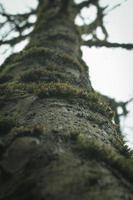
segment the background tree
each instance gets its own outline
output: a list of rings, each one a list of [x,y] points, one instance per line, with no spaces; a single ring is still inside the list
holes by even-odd
[[[80,45],[85,44],[89,46],[95,45],[96,46],[120,47],[128,49],[133,48],[133,44],[120,44],[108,42],[108,34],[103,22],[103,18],[106,12],[107,7],[101,7],[99,1],[83,1],[78,4],[69,0],[40,0],[37,9],[25,14],[10,15],[6,13],[1,5],[1,14],[4,18],[0,28],[4,28],[10,21],[11,32],[15,30],[19,35],[9,38],[9,34],[4,36],[1,41],[2,45],[6,44],[13,45],[29,36],[29,34],[25,34],[25,28],[34,26],[28,20],[30,15],[37,13],[37,20],[34,30],[30,35],[30,41],[25,50],[8,58],[1,68],[0,84],[0,91],[1,95],[0,100],[1,113],[0,124],[1,141],[0,139],[1,158],[0,167],[1,171],[0,192],[0,199],[20,200],[33,199],[86,199],[133,199],[132,189],[133,177],[133,169],[132,154],[128,149],[116,124],[112,121],[114,117],[114,113],[108,104],[106,98],[95,92],[91,85],[88,75],[88,68],[82,60],[81,57]],[[84,23],[79,27],[74,25],[75,16],[78,14],[83,18],[80,13],[81,9],[93,5],[97,8],[97,17],[92,23],[88,25]],[[82,41],[81,34],[91,33],[93,37],[91,41]],[[96,34],[97,27],[100,27],[104,35],[104,39],[100,40]]]

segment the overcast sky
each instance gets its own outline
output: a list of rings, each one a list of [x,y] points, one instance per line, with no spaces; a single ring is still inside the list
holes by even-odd
[[[89,66],[92,83],[94,88],[99,91],[106,95],[110,96],[117,99],[118,101],[121,100],[125,101],[133,97],[133,50],[129,51],[118,48],[118,49],[96,48],[91,48],[83,47],[83,57]],[[109,40],[112,42],[133,43],[133,4],[133,0],[127,0],[122,6],[118,8],[113,11],[105,18],[105,22],[107,29],[109,33]],[[123,129],[124,133],[128,136],[126,138],[128,141],[128,145],[133,148],[133,103],[130,103],[127,109],[131,111],[126,119],[122,119],[121,122]],[[117,2],[121,2],[116,0],[111,0],[112,4],[115,5]],[[107,3],[107,0],[103,0],[103,3]]]
[[[95,89],[118,100],[123,100],[123,101],[127,100],[133,96],[133,51],[129,51],[120,49],[94,48],[82,47],[83,53],[83,58],[89,66],[90,75],[93,86]],[[133,43],[133,4],[133,0],[128,0],[123,3],[121,7],[119,7],[108,14],[105,18],[105,22],[107,29],[109,33],[109,40],[112,42],[120,42],[124,43],[129,42]],[[8,11],[15,13],[19,11],[22,12],[28,10],[29,7],[36,7],[38,1],[34,0],[0,0],[5,6]],[[125,127],[124,131],[127,135],[128,144],[133,147],[133,102],[128,106],[131,111],[127,119],[122,121],[123,127]],[[102,5],[107,5],[107,3],[111,6],[115,5],[123,0],[101,0]],[[90,12],[90,20],[92,20],[95,13],[94,7]],[[23,47],[23,43],[19,46],[17,46],[15,50],[19,50]],[[0,63],[2,60],[1,56]],[[0,53],[2,50],[0,48]]]

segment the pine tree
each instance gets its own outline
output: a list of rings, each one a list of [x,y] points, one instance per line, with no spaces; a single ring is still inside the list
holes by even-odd
[[[133,161],[122,136],[117,130],[117,128],[113,121],[114,113],[101,95],[94,91],[89,80],[88,68],[81,58],[80,46],[82,42],[79,30],[74,23],[75,16],[82,7],[91,3],[99,6],[98,1],[86,1],[76,5],[73,1],[61,0],[40,0],[37,13],[38,18],[28,46],[21,52],[10,57],[4,64],[1,70],[0,83],[0,107],[1,111],[0,126],[0,200],[59,200],[116,200],[133,200]]]

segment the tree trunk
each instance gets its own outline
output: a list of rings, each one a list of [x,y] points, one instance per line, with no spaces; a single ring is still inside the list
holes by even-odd
[[[38,19],[29,44],[22,52],[9,58],[2,69],[0,80],[1,84],[0,89],[1,96],[0,101],[1,112],[0,127],[0,200],[66,200],[102,200],[106,199],[111,200],[132,200],[133,196],[132,192],[133,174],[132,162],[124,145],[122,136],[116,132],[116,128],[112,121],[113,113],[100,96],[92,89],[88,74],[88,68],[81,59],[80,44],[80,36],[74,24],[74,15],[70,8],[65,7],[61,0],[55,1],[50,0],[50,3],[41,1],[38,13]]]

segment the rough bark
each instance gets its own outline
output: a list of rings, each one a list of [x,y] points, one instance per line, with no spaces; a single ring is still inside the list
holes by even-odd
[[[0,90],[1,95],[0,100],[1,114],[0,127],[0,200],[35,200],[68,200],[80,199],[89,200],[101,200],[105,199],[112,200],[133,200],[133,189],[132,185],[133,181],[133,164],[129,154],[125,148],[123,138],[120,134],[117,133],[116,128],[112,121],[113,113],[100,96],[92,89],[88,74],[88,68],[81,59],[80,44],[80,36],[73,22],[74,16],[69,7],[66,9],[63,4],[64,1],[59,0],[57,1],[40,1],[40,5],[38,13],[38,20],[30,42],[26,49],[7,60],[1,72],[0,83],[1,81]]]

